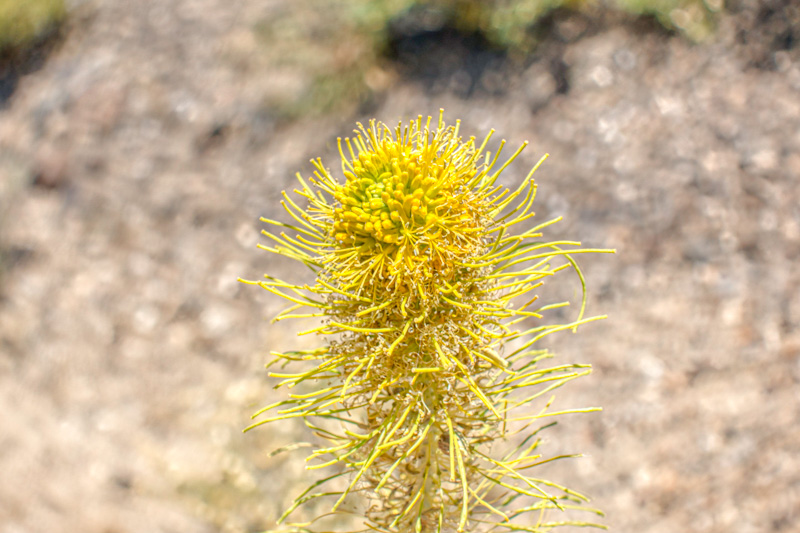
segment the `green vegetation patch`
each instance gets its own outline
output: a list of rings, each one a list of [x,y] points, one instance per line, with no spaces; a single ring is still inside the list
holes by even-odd
[[[264,106],[283,118],[352,111],[391,83],[391,69],[386,67],[385,53],[393,37],[393,29],[405,18],[419,19],[425,31],[436,31],[446,27],[468,35],[481,35],[488,45],[512,58],[524,58],[534,51],[540,34],[534,30],[555,9],[569,10],[594,18],[607,11],[652,17],[667,29],[694,41],[702,41],[713,34],[717,15],[723,8],[723,0],[331,0],[324,3],[300,1],[287,4],[256,24],[253,30],[260,43],[263,56],[259,67],[288,73],[301,88],[265,95]]]
[[[28,47],[44,36],[64,20],[66,16],[66,8],[64,0],[1,0],[0,5],[0,52]]]

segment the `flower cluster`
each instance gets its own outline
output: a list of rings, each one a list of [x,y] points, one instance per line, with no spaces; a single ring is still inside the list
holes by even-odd
[[[573,256],[579,253],[609,251],[580,248],[578,241],[541,241],[541,230],[556,221],[530,226],[536,187],[532,176],[544,157],[514,191],[497,183],[499,176],[524,148],[525,144],[502,164],[498,162],[503,143],[493,157],[486,149],[491,133],[480,143],[459,137],[459,124],[446,126],[441,115],[435,129],[422,117],[392,129],[375,121],[356,130],[356,138],[339,141],[344,183],[336,179],[320,160],[312,161],[317,171],[295,191],[308,205],[303,209],[285,192],[282,204],[294,222],[263,221],[291,232],[263,232],[276,243],[264,249],[298,260],[316,272],[314,286],[294,284],[267,276],[256,284],[294,304],[275,318],[319,317],[322,325],[305,332],[334,337],[318,349],[276,354],[276,362],[300,365],[296,372],[271,372],[284,385],[299,391],[255,414],[273,413],[252,426],[298,417],[330,444],[311,453],[309,469],[340,465],[345,466],[298,497],[281,520],[301,504],[318,497],[334,497],[334,512],[351,492],[365,494],[367,527],[390,533],[462,531],[503,527],[509,530],[544,531],[559,524],[597,525],[573,520],[547,521],[546,509],[570,510],[586,498],[554,483],[526,475],[527,470],[548,461],[538,453],[541,418],[595,408],[550,412],[551,397],[534,414],[512,415],[518,407],[531,404],[567,382],[590,372],[588,365],[568,364],[542,368],[538,365],[551,354],[534,346],[543,336],[603,317],[583,317],[583,304],[576,320],[563,326],[537,323],[544,311],[567,303],[538,306],[533,292],[545,279],[572,268],[584,282]],[[488,455],[489,443],[514,436],[517,446],[500,458]],[[313,489],[343,476],[350,476],[341,490],[314,493]],[[530,512],[535,518],[525,523],[515,519]],[[529,504],[519,505],[520,496],[530,498]],[[309,307],[312,313],[294,313]]]

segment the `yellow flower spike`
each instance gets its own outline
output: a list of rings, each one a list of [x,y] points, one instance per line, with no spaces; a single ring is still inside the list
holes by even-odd
[[[264,219],[265,223],[282,227],[280,232],[263,232],[276,243],[262,248],[302,262],[317,274],[313,287],[272,279],[253,283],[293,304],[279,319],[322,316],[323,324],[301,333],[336,337],[317,350],[275,354],[275,363],[297,365],[297,372],[270,374],[283,379],[277,386],[310,388],[261,410],[274,413],[249,427],[301,417],[317,435],[332,442],[309,455],[309,470],[342,464],[351,477],[344,490],[311,492],[340,472],[315,483],[295,500],[281,521],[308,500],[329,497],[336,508],[353,492],[363,492],[369,501],[364,515],[370,528],[384,533],[475,531],[503,528],[513,531],[530,529],[519,517],[533,512],[543,528],[563,524],[604,526],[560,516],[546,523],[540,512],[564,513],[585,499],[572,490],[527,475],[528,469],[553,459],[541,459],[536,433],[547,425],[533,426],[540,418],[595,409],[548,412],[549,403],[528,416],[509,416],[510,412],[589,372],[586,365],[563,364],[546,369],[538,365],[550,355],[532,345],[548,334],[577,327],[602,317],[584,318],[586,287],[576,320],[564,325],[538,324],[542,312],[567,305],[562,303],[534,307],[535,291],[545,279],[572,268],[583,287],[585,281],[572,254],[613,250],[585,249],[573,241],[542,241],[540,232],[554,220],[525,231],[536,190],[532,170],[514,192],[496,182],[527,144],[502,161],[503,142],[493,155],[485,151],[493,131],[480,143],[459,137],[459,123],[447,127],[441,112],[435,127],[423,116],[392,128],[375,121],[357,127],[355,137],[337,141],[343,170],[338,178],[316,159],[314,175],[295,192],[307,202],[305,210],[284,193],[282,204],[297,225]],[[519,434],[520,445],[500,458],[487,456],[492,441]],[[529,505],[500,508],[519,497],[535,500]],[[317,312],[289,313],[305,307],[317,307]]]

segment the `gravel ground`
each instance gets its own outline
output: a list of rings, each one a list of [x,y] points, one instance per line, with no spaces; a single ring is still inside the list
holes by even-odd
[[[263,367],[268,351],[303,347],[314,341],[266,322],[282,305],[266,293],[237,283],[237,276],[255,279],[264,271],[292,275],[292,266],[256,250],[260,216],[277,216],[279,192],[318,155],[336,168],[335,139],[372,115],[389,123],[445,108],[448,119],[461,118],[467,134],[483,135],[491,127],[514,146],[527,139],[531,145],[507,175],[517,181],[544,152],[552,154],[539,173],[538,217],[564,216],[549,236],[581,239],[586,246],[617,248],[616,256],[585,256],[582,262],[590,289],[590,311],[610,318],[547,342],[565,361],[593,363],[595,374],[560,390],[559,406],[603,405],[604,413],[566,419],[550,435],[549,452],[584,452],[588,457],[551,466],[544,475],[592,495],[614,530],[625,532],[797,532],[800,521],[800,256],[800,65],[791,1],[741,5],[722,21],[716,41],[696,46],[640,22],[557,17],[536,58],[521,68],[490,58],[483,70],[464,68],[474,55],[459,55],[458,46],[425,44],[425,60],[381,68],[378,93],[365,106],[318,118],[276,120],[263,96],[303,85],[291,72],[265,69],[252,23],[281,9],[282,2],[202,0],[107,0],[78,5],[71,29],[39,70],[23,76],[0,112],[0,472],[0,533],[81,531],[86,533],[256,531],[272,526],[279,512],[309,480],[299,457],[268,456],[271,449],[304,436],[300,425],[274,425],[242,436],[250,414],[275,396]],[[573,286],[544,292],[545,299],[572,296]],[[430,69],[446,51],[456,67]]]

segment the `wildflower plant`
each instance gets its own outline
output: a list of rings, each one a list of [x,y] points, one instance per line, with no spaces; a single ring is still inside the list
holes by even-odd
[[[298,173],[300,204],[284,192],[282,204],[294,222],[261,219],[278,230],[263,232],[274,244],[260,247],[303,263],[317,275],[313,286],[293,283],[266,276],[263,281],[241,281],[258,286],[293,303],[274,319],[318,317],[321,325],[299,334],[319,334],[327,341],[316,349],[273,354],[281,369],[270,372],[289,393],[286,398],[260,410],[249,428],[299,418],[326,443],[307,456],[308,469],[333,469],[299,496],[279,520],[283,523],[296,508],[318,498],[330,498],[331,512],[342,511],[347,496],[358,492],[365,497],[364,529],[390,533],[506,530],[539,532],[564,524],[603,527],[591,522],[546,512],[576,509],[602,514],[585,506],[585,496],[531,473],[538,466],[561,457],[543,457],[538,450],[550,416],[594,411],[598,408],[550,411],[553,390],[590,372],[589,364],[541,365],[553,355],[536,345],[547,334],[572,328],[603,317],[585,318],[586,288],[575,254],[610,251],[582,248],[577,241],[543,241],[541,231],[559,219],[531,226],[536,185],[532,177],[544,157],[514,191],[498,183],[499,176],[524,148],[525,144],[500,164],[503,143],[494,155],[486,151],[492,132],[480,143],[460,138],[459,123],[447,127],[441,113],[435,129],[421,117],[393,129],[375,120],[357,129],[354,139],[339,140],[343,182],[316,159],[314,176],[304,180]],[[576,320],[559,326],[541,322],[544,312],[568,303],[537,306],[534,292],[547,279],[567,270],[575,272],[585,290]],[[296,530],[309,531],[310,523],[288,524]]]

